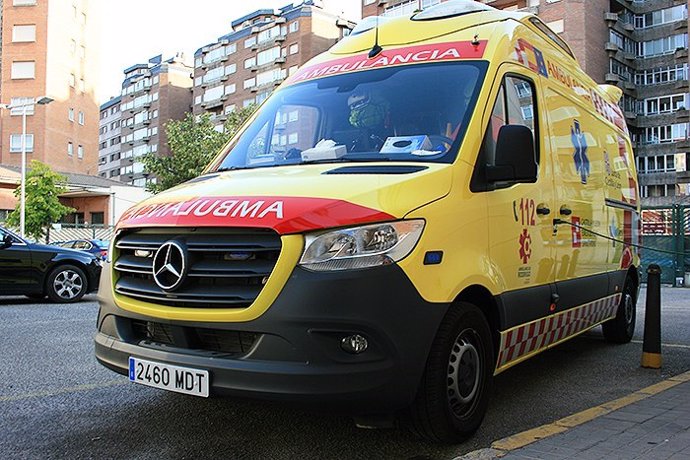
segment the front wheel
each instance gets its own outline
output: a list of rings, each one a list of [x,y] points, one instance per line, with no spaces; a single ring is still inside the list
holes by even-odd
[[[437,442],[459,442],[472,435],[479,428],[487,409],[495,362],[490,329],[485,317],[479,308],[469,303],[459,302],[452,306],[446,315],[433,342],[422,381],[415,400],[410,410],[410,426],[414,432],[430,440]]]
[[[65,303],[78,301],[83,297],[87,289],[87,279],[85,273],[78,267],[71,265],[62,265],[53,269],[49,276],[48,275],[46,290],[48,297],[54,302]]]
[[[602,328],[605,339],[609,342],[622,344],[630,342],[634,334],[636,318],[636,287],[630,278],[627,278],[620,302],[618,306],[616,317],[602,324]]]

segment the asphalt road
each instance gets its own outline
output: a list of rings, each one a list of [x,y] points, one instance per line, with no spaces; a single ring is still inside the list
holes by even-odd
[[[229,399],[204,399],[167,392],[133,384],[97,364],[93,356],[92,336],[95,326],[97,307],[93,297],[74,305],[36,304],[21,298],[0,297],[0,451],[4,458],[225,458],[235,459],[338,458],[450,459],[467,452],[490,445],[491,441],[528,429],[624,395],[690,368],[690,289],[663,288],[662,299],[663,368],[659,371],[640,368],[644,291],[639,302],[636,338],[631,344],[613,346],[604,342],[599,328],[500,374],[496,379],[493,398],[485,422],[473,439],[456,446],[440,446],[421,441],[401,430],[359,430],[346,417],[308,412],[264,402]]]

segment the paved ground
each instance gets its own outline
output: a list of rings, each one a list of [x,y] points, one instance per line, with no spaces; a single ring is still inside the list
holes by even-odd
[[[690,371],[621,398],[559,420],[554,423],[535,428],[494,442],[491,448],[481,449],[459,457],[455,460],[491,460],[495,459],[518,460],[559,460],[563,459],[594,460],[624,459],[687,460],[690,456]]]
[[[690,289],[664,289],[662,326],[664,367],[660,371],[640,368],[643,308],[639,308],[636,342],[618,347],[604,343],[599,329],[542,354],[498,376],[489,412],[478,434],[458,446],[441,446],[419,441],[400,430],[358,431],[347,417],[320,414],[269,403],[229,399],[200,399],[131,384],[126,379],[103,368],[94,361],[92,340],[97,309],[93,296],[75,305],[41,305],[17,298],[0,298],[0,431],[0,452],[7,458],[167,458],[340,458],[451,459],[477,449],[488,447],[496,440],[548,423],[625,395],[690,369]]]

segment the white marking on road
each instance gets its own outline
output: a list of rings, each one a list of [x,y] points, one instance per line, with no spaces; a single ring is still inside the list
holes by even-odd
[[[663,343],[660,345],[664,347],[675,348],[690,349],[690,345],[678,344],[671,344]],[[641,344],[643,344],[643,341],[639,340],[631,340],[632,343]]]
[[[88,391],[120,385],[125,385],[131,383],[127,380],[115,380],[97,384],[87,384],[40,392],[27,393],[16,395],[4,396],[0,396],[0,403],[5,402],[13,402],[27,399],[49,397],[69,393]]]

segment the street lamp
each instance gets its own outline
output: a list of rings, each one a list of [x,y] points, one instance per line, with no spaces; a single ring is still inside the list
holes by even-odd
[[[18,108],[22,108],[22,129],[21,152],[21,170],[20,213],[20,234],[23,239],[25,236],[25,201],[26,165],[26,121],[27,109],[35,104],[42,105],[47,105],[55,100],[47,96],[37,97],[35,101],[14,104],[1,104],[0,108],[10,109]]]

